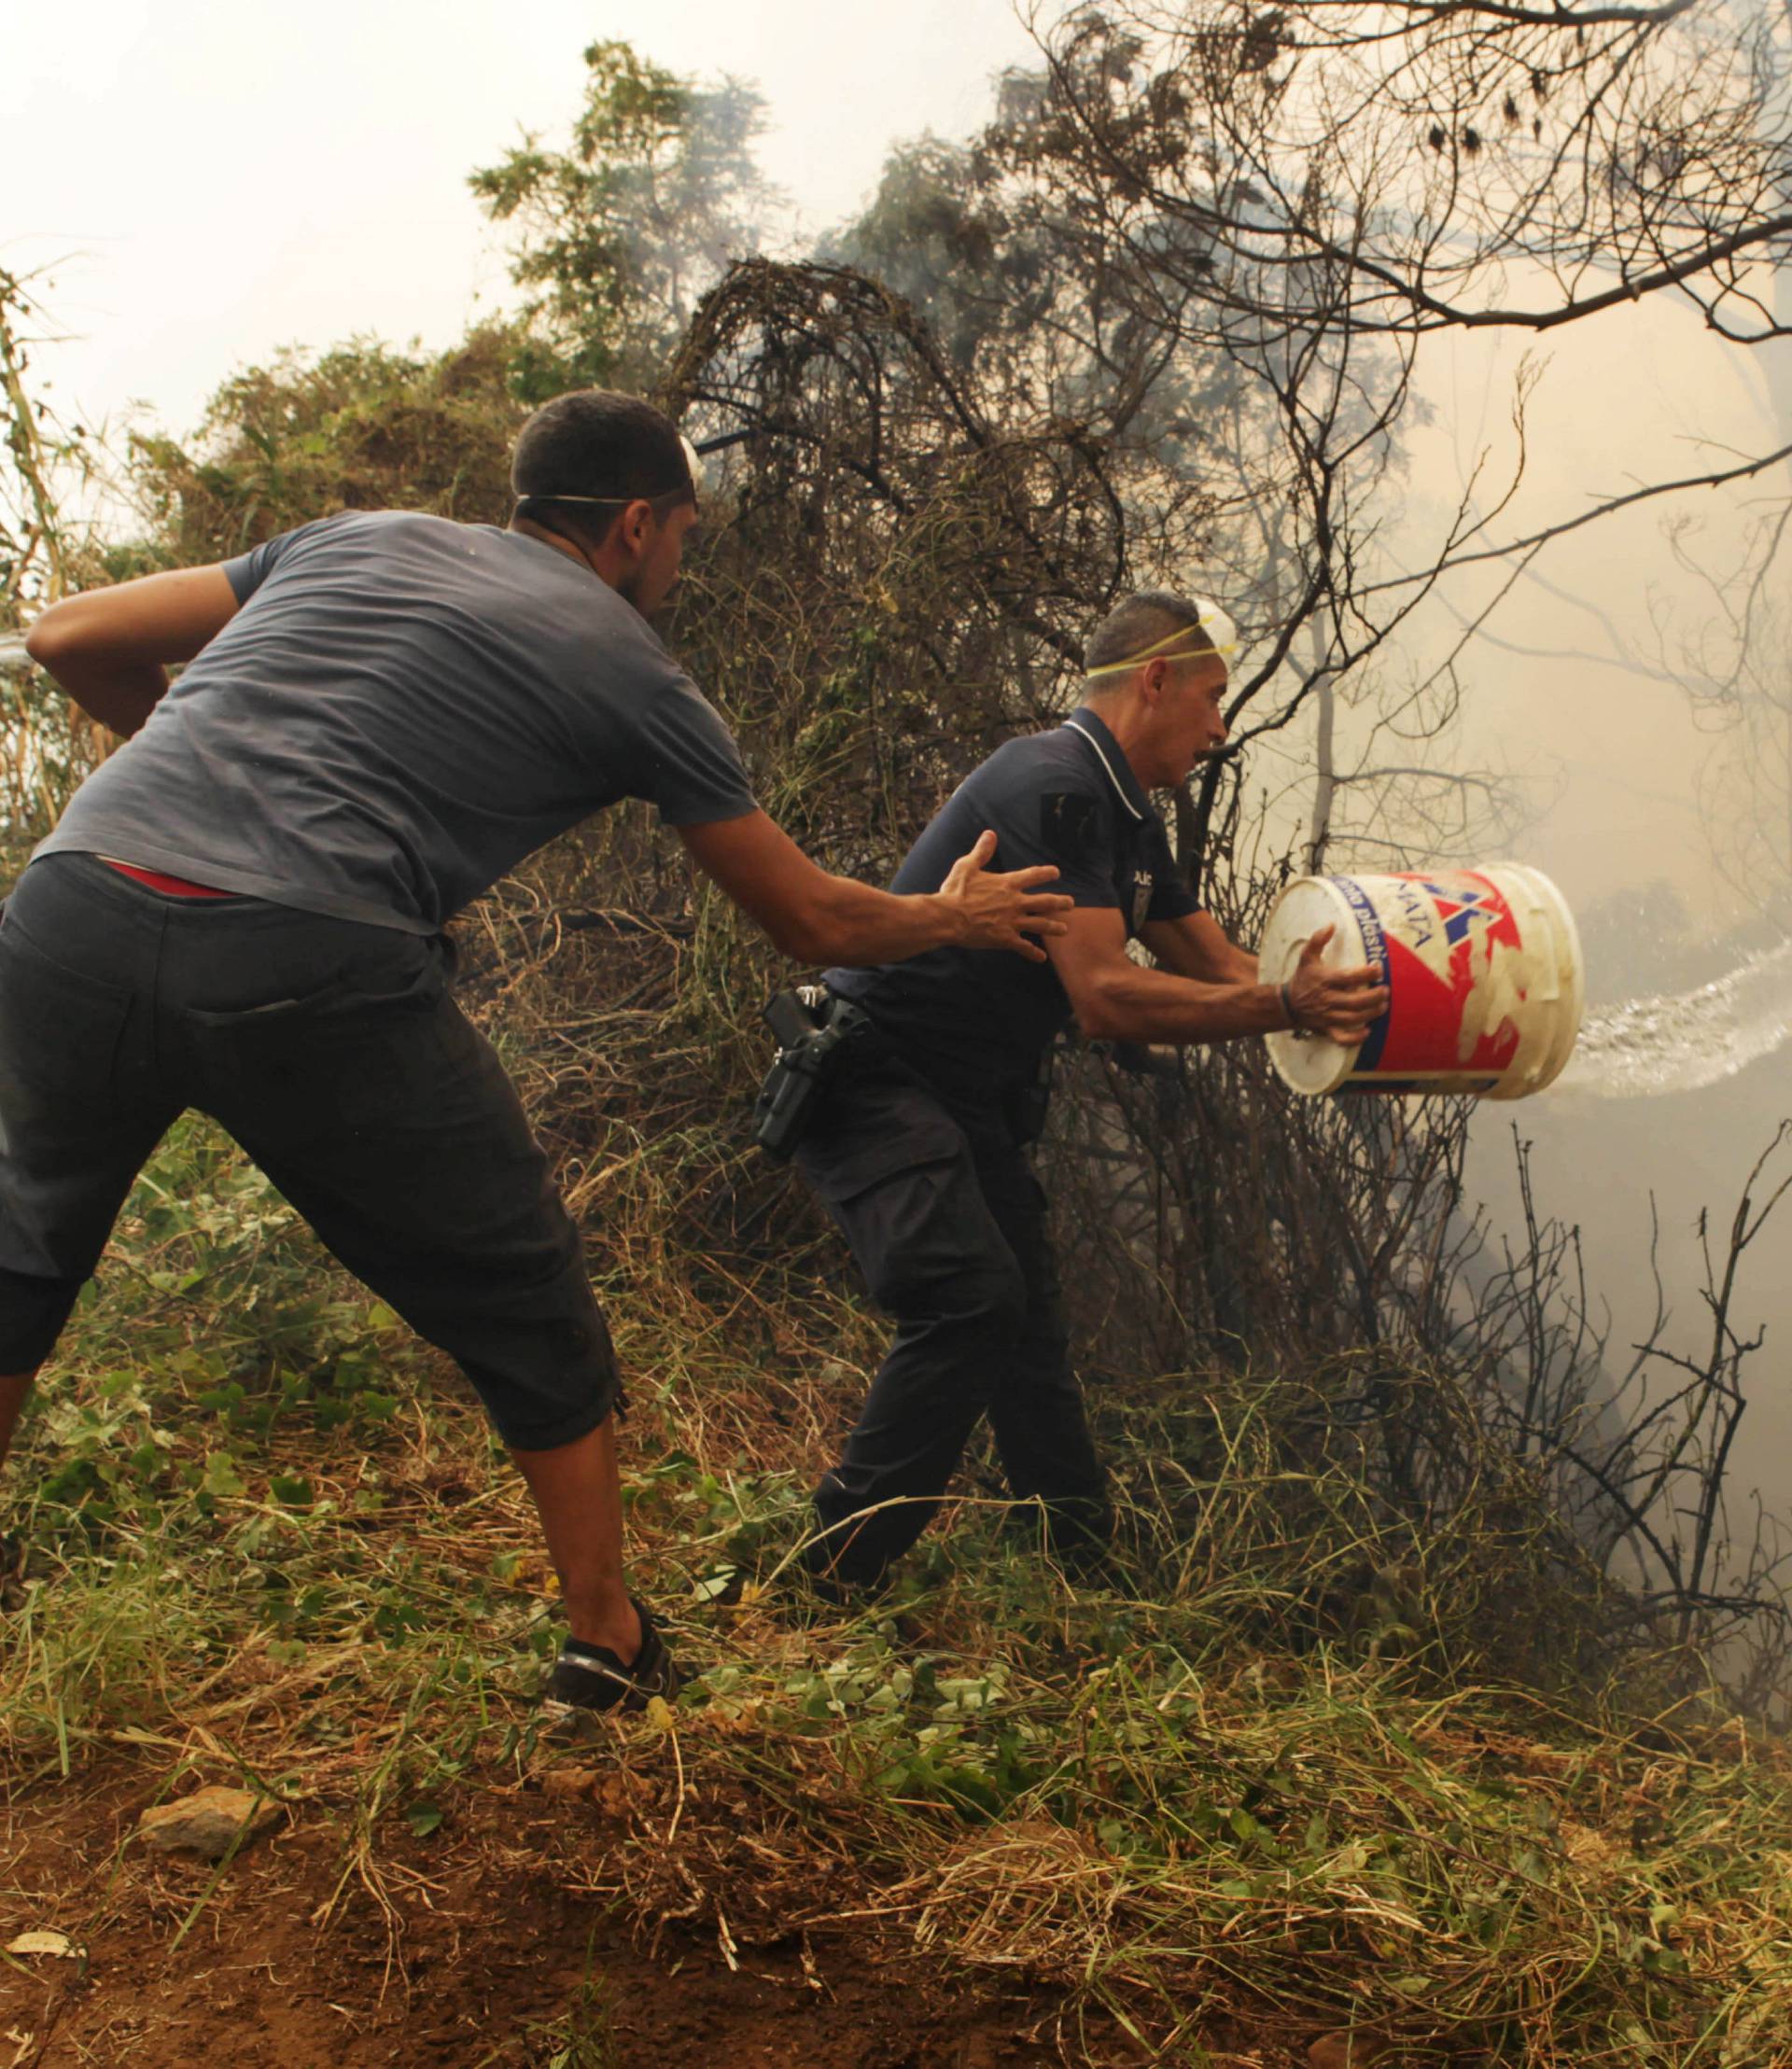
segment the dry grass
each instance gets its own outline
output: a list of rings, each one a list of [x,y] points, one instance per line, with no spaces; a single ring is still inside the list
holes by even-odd
[[[1432,2062],[1756,2064],[1792,2055],[1785,1755],[1726,1713],[1715,1689],[1659,1701],[1643,1659],[1581,1688],[1512,1663],[1575,1657],[1575,1622],[1599,1604],[1519,1477],[1487,1461],[1485,1496],[1422,1539],[1365,1485],[1336,1414],[1353,1385],[1349,1362],[1303,1376],[1212,1371],[1103,1393],[1099,1412],[1131,1506],[1127,1550],[1109,1586],[1071,1588],[975,1482],[889,1601],[846,1618],[805,1601],[785,1573],[804,1527],[803,1479],[856,1390],[879,1329],[850,1297],[814,1280],[785,1303],[724,1267],[663,1273],[670,1245],[631,1223],[616,1328],[634,1377],[630,1518],[639,1573],[700,1676],[676,1712],[615,1726],[593,1750],[550,1756],[532,1744],[525,1698],[552,1631],[553,1598],[519,1485],[454,1382],[316,1257],[253,1173],[198,1129],[173,1138],[122,1228],[126,1264],[83,1314],[21,1462],[43,1577],[13,1613],[0,1666],[0,1757],[15,1801],[136,1761],[171,1792],[191,1780],[252,1780],[334,1835],[335,1861],[315,1921],[385,1920],[398,1964],[419,1836],[450,1858],[475,1801],[502,1810],[544,1784],[591,1800],[593,1838],[541,1871],[622,1906],[650,1946],[670,1928],[707,1935],[730,1964],[775,1943],[814,1950],[870,1933],[967,1972],[1010,1976],[1121,2019],[1155,2060],[1197,2062],[1216,2033],[1259,2034],[1263,2060],[1347,2029]],[[667,1184],[664,1159],[592,1176],[593,1192]],[[1547,1600],[1551,1643],[1518,1643]],[[1066,2059],[1085,2059],[1072,2017],[1057,2038]]]

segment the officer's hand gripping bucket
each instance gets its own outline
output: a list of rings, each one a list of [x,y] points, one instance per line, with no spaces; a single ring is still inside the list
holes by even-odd
[[[1279,1076],[1295,1092],[1452,1093],[1510,1100],[1541,1090],[1558,1077],[1573,1052],[1583,1011],[1583,974],[1577,932],[1566,903],[1548,878],[1523,865],[1503,863],[1478,869],[1401,874],[1296,878],[1286,887],[1268,917],[1260,946],[1260,975],[1268,984],[1287,982],[1309,938],[1328,923],[1337,929],[1323,954],[1327,965],[1373,964],[1391,991],[1391,1003],[1358,1049],[1283,1031],[1266,1038]]]

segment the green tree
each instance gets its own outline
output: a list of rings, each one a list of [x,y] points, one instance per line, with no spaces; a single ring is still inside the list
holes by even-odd
[[[533,133],[497,164],[474,171],[469,182],[489,217],[514,231],[512,276],[527,291],[531,343],[518,358],[518,382],[535,398],[576,382],[650,385],[702,295],[732,259],[758,248],[776,195],[755,164],[752,144],[763,125],[761,95],[737,80],[701,86],[642,59],[627,42],[607,39],[585,49],[586,93],[567,148],[549,148]]]

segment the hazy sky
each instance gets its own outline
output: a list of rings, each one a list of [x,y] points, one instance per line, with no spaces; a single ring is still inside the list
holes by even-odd
[[[1715,745],[1680,687],[1614,664],[1623,647],[1659,667],[1676,665],[1713,613],[1712,593],[1687,575],[1670,550],[1664,527],[1675,521],[1696,526],[1702,557],[1721,565],[1736,553],[1749,510],[1787,486],[1783,471],[1750,489],[1685,496],[1636,506],[1550,546],[1500,604],[1488,634],[1464,655],[1471,738],[1534,775],[1547,810],[1533,832],[1535,863],[1561,874],[1575,903],[1603,896],[1648,873],[1681,884],[1694,904],[1710,899],[1729,917],[1738,908],[1714,874],[1696,781]],[[1543,366],[1527,412],[1524,480],[1509,509],[1487,529],[1487,544],[1520,538],[1648,482],[1695,476],[1782,443],[1751,356],[1713,338],[1689,304],[1662,301],[1561,329],[1540,349],[1526,336],[1460,336],[1427,348],[1421,378],[1432,421],[1408,438],[1413,495],[1404,516],[1420,566],[1424,546],[1449,522],[1454,502],[1478,461],[1485,461],[1483,508],[1503,482],[1517,444],[1509,415],[1516,374],[1526,356]],[[1451,589],[1462,604],[1491,598],[1511,571],[1500,562]],[[1455,627],[1448,615],[1430,620],[1434,639]]]
[[[679,73],[732,74],[757,83],[770,103],[762,161],[814,229],[840,217],[873,188],[890,141],[922,131],[966,133],[988,109],[990,77],[1032,49],[1010,0],[906,0],[889,7],[854,0],[663,0],[648,10],[609,1],[311,0],[303,7],[267,9],[217,0],[91,0],[73,13],[36,5],[9,21],[0,91],[7,170],[0,217],[0,263],[16,272],[58,259],[53,309],[77,340],[58,358],[56,396],[99,415],[146,398],[171,428],[185,428],[231,367],[292,342],[317,345],[357,331],[444,343],[506,283],[502,257],[463,184],[470,168],[493,161],[525,127],[554,131],[578,106],[587,43],[616,35]]]

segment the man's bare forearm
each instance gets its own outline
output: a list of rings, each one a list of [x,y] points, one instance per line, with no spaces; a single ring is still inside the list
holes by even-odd
[[[1063,935],[1071,901],[1048,888],[1058,873],[1054,865],[1033,865],[1002,874],[988,872],[997,842],[987,830],[954,865],[937,891],[913,896],[893,895],[819,869],[763,812],[756,810],[722,820],[679,827],[679,832],[700,868],[760,924],[781,952],[800,961],[868,965],[903,959],[951,943],[1012,953],[1042,962],[1046,955],[1036,937]]]
[[[129,738],[140,730],[170,685],[166,670],[156,664],[140,662],[96,664],[72,655],[40,663],[83,712],[121,738]]]
[[[223,627],[238,608],[234,591],[222,566],[168,571],[68,597],[50,607],[26,633],[26,651],[65,690],[82,710],[123,738],[140,730],[169,687],[167,665],[191,660]]]
[[[1090,1038],[1151,1043],[1187,1044],[1235,1039],[1286,1029],[1291,1024],[1279,986],[1252,982],[1202,982],[1136,965],[1106,977],[1076,1004],[1078,1022]]]
[[[812,908],[792,929],[777,930],[777,945],[796,959],[816,964],[871,965],[903,960],[930,949],[960,942],[964,932],[961,916],[936,893],[895,895],[845,877],[825,876]]]

